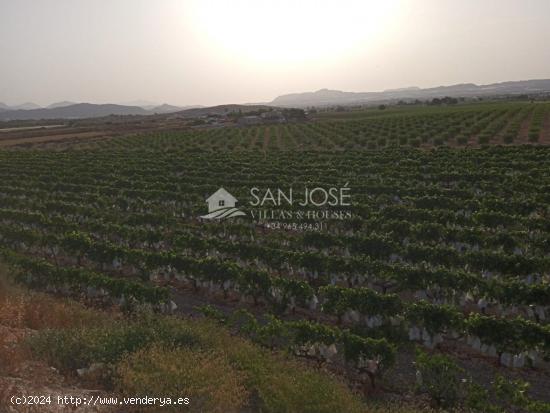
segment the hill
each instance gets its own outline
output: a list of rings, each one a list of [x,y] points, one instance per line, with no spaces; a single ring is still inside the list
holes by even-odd
[[[161,104],[163,105],[156,106],[150,109],[148,109],[150,112],[160,114],[171,113],[180,111],[185,108],[167,104]]]
[[[26,110],[39,109],[42,107],[34,103],[30,102],[29,102],[18,105],[11,106],[4,103],[0,102],[0,110]]]
[[[111,115],[146,115],[152,113],[140,107],[134,106],[126,106],[111,104],[101,104],[79,103],[61,107],[26,110],[17,110],[5,111],[0,113],[0,120],[18,120],[41,119],[65,119],[88,118],[101,117]]]
[[[205,108],[194,106],[186,106],[182,107],[166,104],[158,105],[147,107],[127,105],[111,104],[76,103],[67,101],[53,103],[46,108],[32,109],[19,109],[0,103],[0,121],[21,120],[64,119],[78,119],[102,117],[112,115],[142,115],[165,114],[185,111],[191,109],[203,109]],[[250,107],[240,105],[243,109]]]
[[[544,92],[550,92],[550,79],[543,79],[539,80],[513,81],[482,85],[477,85],[472,83],[460,84],[423,89],[416,87],[386,90],[381,92],[347,92],[336,90],[322,89],[315,92],[296,93],[283,95],[274,99],[270,104],[280,106],[319,106],[359,104],[402,99],[417,99],[422,100],[445,96],[456,97],[476,97],[525,94],[532,94]]]
[[[35,103],[31,102],[27,102],[19,105],[13,106],[12,105],[11,109],[16,110],[28,110],[39,109],[42,107],[41,106]]]
[[[46,107],[49,109],[51,109],[65,107],[77,104],[76,102],[66,101],[62,101],[60,102],[56,102],[51,104]]]

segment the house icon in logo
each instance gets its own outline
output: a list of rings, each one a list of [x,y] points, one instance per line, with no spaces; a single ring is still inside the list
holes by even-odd
[[[246,214],[235,207],[237,200],[236,198],[223,188],[219,188],[216,192],[206,199],[208,206],[208,214],[200,217],[204,219],[223,219],[238,216],[245,216]]]

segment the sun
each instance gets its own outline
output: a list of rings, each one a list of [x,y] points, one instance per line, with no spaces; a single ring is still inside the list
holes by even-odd
[[[187,12],[195,32],[216,51],[236,59],[265,64],[286,64],[321,61],[364,51],[375,44],[383,36],[398,13],[400,0],[373,1],[369,0],[350,1],[272,0],[252,0],[218,1],[198,0],[190,3]]]

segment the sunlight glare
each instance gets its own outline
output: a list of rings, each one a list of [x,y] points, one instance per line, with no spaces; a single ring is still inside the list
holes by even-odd
[[[192,23],[197,34],[203,37],[216,50],[237,59],[244,59],[258,63],[282,64],[318,61],[325,59],[334,59],[358,52],[363,52],[374,45],[385,32],[398,12],[400,0],[374,1],[370,0],[348,1],[340,1],[282,0],[278,1],[262,0],[248,1],[244,0],[220,1],[198,0],[192,3],[191,12]]]

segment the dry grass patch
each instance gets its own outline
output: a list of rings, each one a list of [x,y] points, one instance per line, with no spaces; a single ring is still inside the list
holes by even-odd
[[[71,300],[53,297],[43,293],[33,292],[14,285],[7,276],[7,271],[4,267],[0,267],[0,325],[16,328],[25,328],[34,330],[51,329],[60,329],[78,327],[102,325],[109,321],[113,315],[88,309],[83,305]]]
[[[18,344],[17,341],[21,338],[21,334],[5,327],[0,326],[0,375],[14,375],[23,364],[31,358],[31,356],[25,347]]]
[[[180,398],[189,398],[189,406],[167,406],[156,410],[171,412],[184,410],[190,412],[234,413],[242,411],[248,399],[248,392],[245,386],[245,376],[234,368],[222,354],[211,352],[205,352],[185,348],[173,349],[165,349],[159,346],[154,346],[128,355],[117,367],[118,387],[121,392],[130,396],[143,396]]]

